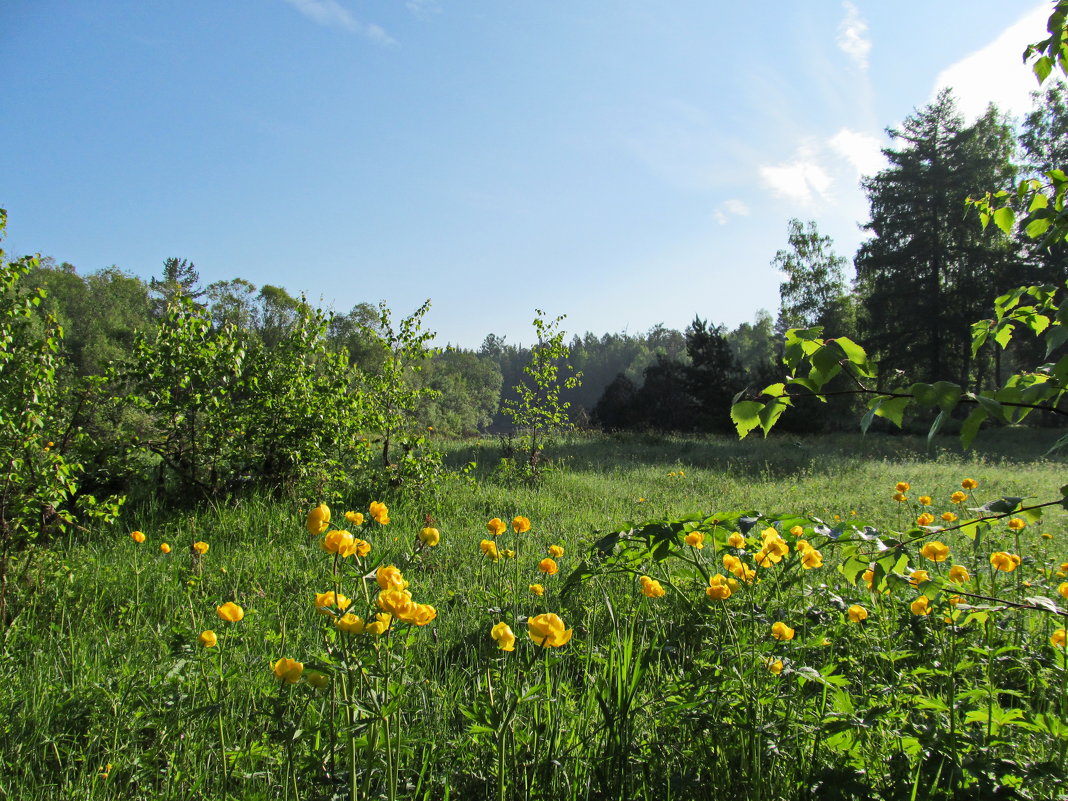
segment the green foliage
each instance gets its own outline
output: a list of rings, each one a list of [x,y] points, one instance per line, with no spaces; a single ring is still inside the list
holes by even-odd
[[[548,321],[543,311],[538,308],[533,324],[539,341],[531,350],[529,363],[523,368],[524,377],[514,388],[517,398],[506,402],[505,411],[522,436],[522,449],[526,455],[525,469],[530,477],[537,478],[541,468],[541,456],[547,438],[570,427],[571,423],[567,413],[570,404],[560,399],[561,390],[577,387],[582,379],[581,373],[573,373],[569,361],[570,350],[564,343],[565,332],[558,327],[564,315]],[[571,374],[561,380],[561,371]]]

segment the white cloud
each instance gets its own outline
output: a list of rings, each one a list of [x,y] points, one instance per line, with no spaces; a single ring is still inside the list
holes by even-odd
[[[750,208],[745,202],[739,199],[733,198],[725,201],[713,212],[712,216],[715,221],[721,225],[727,224],[730,216],[748,216],[750,213]]]
[[[842,128],[828,141],[832,149],[847,160],[855,169],[858,177],[874,175],[887,166],[886,160],[881,151],[880,140],[873,136],[846,128]]]
[[[363,36],[381,44],[393,44],[396,42],[380,26],[361,22],[354,18],[352,14],[336,0],[284,0],[302,14],[320,25],[340,27]]]
[[[1046,22],[1050,12],[1049,2],[1043,2],[1028,12],[989,44],[959,60],[945,69],[937,77],[931,94],[932,100],[941,88],[949,86],[953,89],[961,112],[970,120],[980,116],[990,102],[996,103],[1000,111],[1020,116],[1031,110],[1030,93],[1039,87],[1030,68],[1023,64],[1021,57],[1025,45],[1046,37]]]
[[[406,0],[405,6],[412,14],[421,19],[427,19],[432,15],[442,12],[437,0]]]
[[[861,70],[866,70],[868,66],[868,55],[872,46],[871,42],[866,36],[868,25],[861,17],[857,8],[850,0],[845,0],[842,5],[847,14],[838,26],[838,35],[836,41],[839,48],[849,56]]]
[[[819,162],[814,148],[808,143],[799,147],[792,160],[776,165],[767,165],[759,167],[759,175],[774,195],[808,205],[817,197],[822,200],[830,200],[831,176]]]

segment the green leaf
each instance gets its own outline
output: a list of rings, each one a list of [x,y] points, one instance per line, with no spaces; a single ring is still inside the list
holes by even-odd
[[[1047,56],[1043,56],[1036,60],[1032,67],[1034,73],[1039,83],[1043,83],[1048,78],[1052,71],[1053,65],[1052,60]]]
[[[760,425],[766,437],[777,420],[787,408],[787,404],[777,399],[774,399],[766,404],[759,414]]]
[[[749,432],[762,423],[760,415],[765,406],[757,401],[743,401],[732,405],[731,410],[731,418],[735,425],[740,438],[745,438]]]
[[[1048,199],[1043,193],[1036,193],[1033,197],[1028,209],[1029,213],[1034,213],[1034,212],[1048,207]]]
[[[1044,235],[1051,225],[1052,220],[1048,217],[1041,217],[1033,220],[1026,225],[1025,232],[1029,238],[1036,239]],[[1036,197],[1043,197],[1041,194]]]
[[[1000,345],[1002,349],[1006,348],[1011,340],[1015,326],[1010,322],[1003,320],[998,324],[997,329],[994,335],[994,340]]]
[[[980,406],[976,406],[969,414],[962,425],[960,438],[963,449],[969,449],[979,430],[982,423],[986,420],[988,415],[986,410]]]
[[[934,406],[937,401],[937,396],[932,385],[920,382],[918,382],[909,387],[909,394],[913,395],[918,404],[924,406]]]
[[[944,412],[950,412],[959,403],[962,392],[960,386],[951,382],[939,381],[934,384],[932,388],[935,394],[935,402]]]
[[[1007,235],[1011,235],[1014,226],[1015,218],[1015,213],[1011,207],[1006,206],[998,209],[993,213],[993,218],[996,225]]]
[[[880,401],[877,407],[873,409],[874,413],[878,416],[888,419],[900,428],[903,424],[903,415],[905,410],[912,400],[912,398],[906,397],[889,397]]]
[[[930,444],[949,416],[949,413],[945,411],[940,411],[933,422],[929,430],[927,437],[928,444]]]
[[[1004,422],[1008,422],[1004,407],[995,399],[988,396],[985,394],[974,395],[975,399],[979,405],[991,418]]]

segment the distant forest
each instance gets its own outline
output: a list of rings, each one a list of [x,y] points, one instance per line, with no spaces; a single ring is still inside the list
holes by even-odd
[[[790,220],[772,265],[782,273],[779,309],[757,311],[753,320],[731,330],[698,313],[684,332],[657,325],[645,333],[576,334],[569,340],[569,363],[582,382],[561,394],[574,424],[612,430],[729,431],[731,398],[746,387],[757,390],[781,377],[781,339],[786,329],[822,326],[826,336],[848,336],[863,344],[878,365],[881,387],[892,387],[903,373],[915,381],[951,380],[973,390],[995,387],[1019,365],[1042,361],[1022,337],[1004,352],[990,344],[972,355],[970,325],[989,315],[995,297],[1012,287],[1028,284],[1064,284],[1068,276],[1065,248],[1040,249],[1029,239],[1009,237],[992,224],[984,230],[965,206],[965,198],[997,189],[1012,190],[1016,181],[1068,162],[1068,93],[1057,84],[1036,98],[1033,110],[1016,129],[994,107],[972,124],[965,124],[948,89],[889,133],[888,167],[862,182],[870,203],[869,235],[853,258],[855,280],[847,279],[847,263],[813,221]],[[28,277],[27,286],[44,289],[41,310],[51,313],[63,328],[62,358],[71,387],[107,385],[121,375],[127,389],[145,348],[164,335],[178,298],[200,310],[210,335],[230,330],[226,346],[244,358],[279,347],[294,347],[293,331],[319,313],[281,288],[237,278],[202,286],[195,265],[179,257],[167,260],[158,276],[147,283],[113,266],[84,276],[73,265],[44,258]],[[419,425],[455,436],[506,431],[510,424],[501,409],[521,380],[531,352],[491,333],[477,350],[450,347],[435,353],[404,378],[416,389],[437,390],[418,395],[415,412]],[[362,302],[347,312],[322,316],[324,352],[368,376],[380,375],[388,360],[379,342],[386,335],[381,308]],[[856,425],[847,400],[832,401],[782,421],[796,430],[820,431]]]

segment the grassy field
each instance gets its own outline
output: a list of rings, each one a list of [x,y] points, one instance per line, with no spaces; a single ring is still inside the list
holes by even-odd
[[[1033,431],[995,431],[962,456],[952,441],[877,436],[751,439],[659,437],[577,437],[552,451],[554,467],[536,488],[508,480],[497,442],[451,443],[450,461],[478,466],[431,497],[330,498],[284,503],[257,497],[184,511],[131,507],[119,524],[25,554],[13,592],[16,617],[4,633],[0,711],[0,798],[74,798],[753,799],[1056,798],[1063,788],[1068,740],[1065,650],[1050,642],[1065,621],[1034,598],[1060,610],[1068,541],[1065,512],[1056,506],[1021,517],[1022,530],[1001,518],[974,537],[914,527],[920,512],[960,514],[1007,495],[1029,505],[1060,498],[1065,462],[1038,458],[1052,438]],[[363,559],[328,554],[304,527],[308,510],[322,500],[332,507],[331,528],[347,528],[372,546]],[[420,618],[376,579],[375,567],[397,565],[415,602],[435,608]],[[383,607],[396,613],[385,633],[349,634],[336,625],[345,611],[370,624]],[[490,536],[486,521],[529,517],[531,531]],[[490,630],[504,622],[515,635],[514,651],[501,651]],[[945,562],[925,558],[919,550],[932,539],[950,546]],[[551,544],[563,548],[556,575],[538,569]],[[1010,570],[996,570],[989,557],[998,551],[1022,557]],[[433,548],[417,544],[428,517],[441,539]],[[333,591],[352,603],[316,609],[317,595]],[[388,525],[370,520],[369,501],[388,504]],[[962,504],[949,499],[967,477],[979,484]],[[227,622],[216,610],[228,601],[241,607],[243,619]],[[516,555],[492,560],[479,547],[484,540]],[[882,562],[868,583],[848,565]],[[646,596],[639,575],[660,582],[662,597]],[[967,568],[969,581],[947,584],[951,564]],[[757,566],[777,546],[788,552],[779,563]],[[905,503],[893,500],[897,481],[911,484]],[[346,509],[368,516],[360,528],[345,520]],[[739,576],[724,567],[724,554],[744,564]],[[207,648],[198,637],[210,629],[217,643]],[[730,597],[711,597],[717,581]]]

